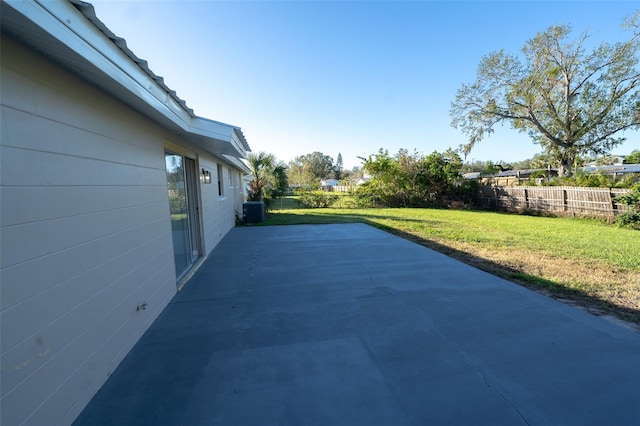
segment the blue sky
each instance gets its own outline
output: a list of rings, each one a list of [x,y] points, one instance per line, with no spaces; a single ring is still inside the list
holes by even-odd
[[[240,126],[253,151],[268,151],[287,163],[296,156],[318,151],[335,158],[342,153],[345,169],[360,165],[359,156],[365,157],[383,148],[394,154],[400,147],[425,153],[455,148],[466,141],[464,134],[450,126],[449,107],[461,83],[473,83],[481,56],[501,49],[516,54],[527,40],[555,23],[571,23],[576,34],[589,29],[594,43],[619,41],[624,34],[620,31],[621,20],[640,7],[634,1],[543,1],[447,2],[425,1],[207,1],[93,0],[97,15],[115,34],[126,39],[129,47],[139,57],[148,61],[150,68],[200,116]],[[510,162],[527,159],[542,150],[525,136],[504,125],[473,149],[467,159]],[[640,132],[626,132],[627,142],[612,152],[624,154],[640,148]]]

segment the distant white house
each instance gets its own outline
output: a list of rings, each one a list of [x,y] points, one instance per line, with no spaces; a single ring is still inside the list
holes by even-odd
[[[0,292],[1,364],[0,425],[70,425],[188,278],[235,223],[235,217],[242,212],[244,174],[248,171],[243,162],[249,147],[240,128],[196,116],[177,95],[96,18],[93,7],[85,2],[56,0],[38,1],[3,0],[0,7],[1,29],[1,202]]]
[[[462,174],[463,179],[480,179],[482,173],[480,172],[468,172]]]
[[[623,164],[626,157],[625,155],[609,155],[611,156],[606,156],[606,158],[609,162],[608,166],[609,165],[621,165]],[[585,167],[599,166],[599,161],[595,160],[585,164]]]
[[[615,164],[617,165],[595,166],[586,166],[579,169],[585,173],[598,173],[616,176],[621,176],[627,174],[640,174],[640,164]]]
[[[339,183],[339,181],[335,179],[323,179],[322,181],[321,179],[320,185],[323,187],[333,187],[338,185]]]

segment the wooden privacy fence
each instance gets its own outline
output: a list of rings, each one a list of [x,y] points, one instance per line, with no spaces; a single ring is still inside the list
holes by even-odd
[[[478,206],[494,210],[523,211],[563,215],[580,216],[612,217],[630,210],[629,206],[615,202],[616,197],[629,193],[630,189],[604,188],[521,186],[483,186],[479,188]]]

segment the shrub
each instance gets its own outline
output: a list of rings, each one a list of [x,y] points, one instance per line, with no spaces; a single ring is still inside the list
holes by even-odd
[[[417,207],[440,206],[445,205],[447,200],[458,191],[455,186],[462,187],[461,192],[467,191],[467,187],[460,183],[460,171],[463,163],[457,152],[450,150],[443,153],[434,152],[426,156],[420,154],[416,151],[412,152],[401,148],[395,156],[390,156],[388,151],[380,149],[378,153],[363,159],[363,170],[371,176],[371,180],[357,188],[355,194],[357,202],[362,205],[376,205],[390,207]]]
[[[461,202],[466,205],[470,205],[474,203],[478,193],[479,187],[479,182],[476,180],[463,180],[452,187],[451,193],[451,197]]]
[[[640,212],[636,211],[629,211],[631,212],[626,212],[620,215],[616,219],[616,223],[621,227],[628,227],[640,230]]]
[[[616,201],[622,204],[630,206],[633,210],[619,215],[616,219],[617,224],[622,227],[624,226],[633,228],[640,229],[640,183],[632,188],[632,191],[624,196],[616,197]]]
[[[308,208],[327,208],[333,205],[337,200],[339,196],[326,192],[319,190],[302,190],[298,191],[297,190],[298,196],[297,202],[301,205]]]
[[[383,207],[387,207],[391,205],[395,205],[398,195],[390,193],[390,191],[386,191],[377,184],[377,182],[367,182],[357,187],[354,193],[354,198],[356,207],[360,208]]]

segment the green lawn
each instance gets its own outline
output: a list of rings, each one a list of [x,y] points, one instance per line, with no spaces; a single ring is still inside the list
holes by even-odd
[[[624,229],[596,220],[539,217],[479,211],[428,209],[299,209],[291,199],[284,199],[281,209],[273,211],[267,215],[264,225],[309,224],[363,222],[419,243],[462,260],[477,267],[526,285],[607,313],[612,313],[640,324],[640,231]]]

